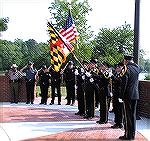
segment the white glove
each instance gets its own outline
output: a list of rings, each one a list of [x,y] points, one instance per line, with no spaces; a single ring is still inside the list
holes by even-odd
[[[81,69],[81,73],[84,73],[84,69],[82,67]]]
[[[78,75],[79,74],[77,68],[75,71],[75,75]]]
[[[123,103],[123,101],[120,97],[119,99],[118,97],[119,103]]]
[[[113,95],[111,91],[110,94],[111,98]]]
[[[85,75],[84,76],[83,74],[82,79],[85,80]]]
[[[90,77],[91,75],[91,73],[87,72],[85,73],[87,77]]]
[[[90,78],[90,82],[94,82],[94,79],[92,78]]]

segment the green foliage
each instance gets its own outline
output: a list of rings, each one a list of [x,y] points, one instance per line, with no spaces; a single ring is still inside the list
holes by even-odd
[[[93,42],[94,46],[94,49],[93,56],[95,56],[100,62],[105,61],[109,63],[111,65],[115,65],[113,64],[117,63],[123,59],[123,54],[130,53],[132,52],[133,48],[133,40],[134,34],[132,29],[131,31],[131,27],[130,25],[125,23],[126,24],[119,27],[111,29],[105,28],[100,29],[99,33],[98,34],[95,38]]]
[[[72,0],[71,3],[71,13],[74,20],[74,22],[79,33],[78,44],[78,46],[76,43],[72,43],[75,48],[75,53],[76,55],[79,59],[80,60],[82,59],[87,60],[90,58],[91,58],[93,48],[92,47],[92,42],[93,31],[90,30],[91,27],[87,25],[87,21],[86,17],[92,9],[90,7],[88,3],[88,0],[78,1],[80,0]],[[49,9],[52,17],[51,18],[52,23],[58,31],[64,26],[66,19],[68,15],[68,11],[70,6],[68,2],[65,0],[64,1],[60,0],[55,0],[55,1],[51,3]]]
[[[49,66],[50,58],[49,51],[49,47],[48,43],[38,43],[34,40],[33,39],[29,39],[29,40],[24,42],[24,41],[20,39],[17,39],[13,42],[12,42],[4,40],[0,40],[0,57],[2,65],[0,66],[0,70],[8,70],[13,63],[16,63],[19,67],[20,68],[27,64],[28,61],[30,60],[34,62],[36,68],[40,68],[41,65],[45,64],[48,66]]]
[[[150,74],[148,73],[145,78],[145,80],[150,80]]]
[[[8,27],[7,25],[9,21],[9,20],[8,16],[7,18],[0,18],[0,32],[5,31],[9,28]]]

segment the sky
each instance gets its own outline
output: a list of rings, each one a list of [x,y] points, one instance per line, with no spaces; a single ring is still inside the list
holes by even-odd
[[[49,39],[47,31],[47,20],[51,19],[50,14],[48,8],[49,7],[52,0],[0,0],[0,17],[9,17],[10,20],[8,25],[8,29],[7,31],[2,33],[2,39],[5,39],[13,41],[18,38],[23,40],[25,41],[29,39],[34,39],[38,42],[45,42]],[[89,0],[89,3],[93,10],[89,15],[87,18],[88,19],[88,23],[91,27],[95,34],[97,34],[99,29],[103,27],[110,28],[114,28],[125,24],[125,20],[127,24],[131,24],[132,29],[134,26],[134,6],[135,0]],[[148,40],[148,35],[150,31],[149,28],[150,22],[149,18],[150,8],[149,9],[150,4],[150,0],[141,0],[140,26],[140,49],[144,49],[146,53],[145,58],[150,58],[150,54]]]

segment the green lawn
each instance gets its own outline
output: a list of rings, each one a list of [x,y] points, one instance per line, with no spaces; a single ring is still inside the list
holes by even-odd
[[[61,96],[66,96],[66,87],[65,86],[61,86]],[[40,96],[41,91],[40,90],[40,86],[37,86],[36,89],[37,96]],[[50,85],[48,92],[48,97],[51,97],[51,87]]]

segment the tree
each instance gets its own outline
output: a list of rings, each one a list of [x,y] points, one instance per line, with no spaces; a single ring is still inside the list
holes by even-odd
[[[72,16],[74,19],[75,24],[79,33],[78,44],[78,45],[75,43],[72,45],[75,46],[75,53],[79,59],[83,59],[87,60],[87,59],[91,58],[93,48],[92,47],[92,42],[93,31],[90,30],[91,27],[87,25],[87,21],[86,17],[92,9],[90,7],[88,3],[88,0],[81,1],[79,0],[72,0],[71,3],[71,10]],[[69,3],[65,0],[66,1],[58,0],[54,0],[56,1],[52,2],[49,8],[51,15],[51,20],[53,24],[58,31],[64,26],[68,12]]]
[[[123,54],[131,54],[133,49],[133,39],[134,35],[130,25],[125,23],[125,24],[120,27],[115,28],[111,29],[105,28],[100,29],[100,30],[98,34],[95,38],[93,42],[94,45],[94,49],[93,56],[95,56],[100,62],[105,61],[109,63],[111,65],[113,65],[117,63],[123,59]]]
[[[0,35],[1,37],[1,32],[6,31],[8,29],[8,25],[7,25],[9,21],[9,20],[8,16],[7,18],[0,18]]]

